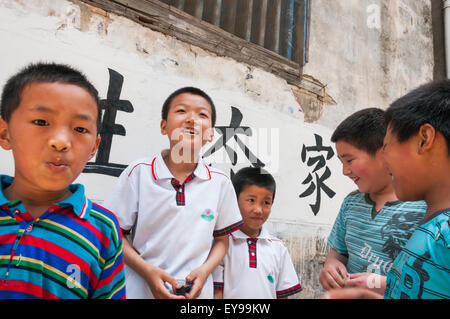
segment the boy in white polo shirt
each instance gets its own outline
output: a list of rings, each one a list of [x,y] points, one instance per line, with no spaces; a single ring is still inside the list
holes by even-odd
[[[233,183],[238,199],[238,203],[244,224],[242,228],[231,235],[229,249],[221,264],[213,271],[214,283],[214,295],[216,299],[281,299],[297,293],[302,289],[287,249],[282,241],[270,235],[263,225],[269,216],[274,198],[276,185],[272,175],[260,168],[248,167],[238,171],[233,178]]]
[[[216,114],[214,105],[210,97],[198,88],[186,87],[173,92],[165,101],[162,110],[161,133],[169,138],[170,148],[163,151],[155,157],[135,161],[124,170],[104,204],[116,212],[123,232],[131,235],[130,241],[124,240],[124,256],[126,267],[127,298],[213,298],[213,282],[211,272],[220,263],[228,248],[228,235],[242,226],[242,221],[231,181],[225,174],[215,169],[208,168],[199,157],[199,151],[205,143],[212,140]],[[179,282],[184,280],[192,285],[190,291],[177,292],[178,287],[184,289]]]

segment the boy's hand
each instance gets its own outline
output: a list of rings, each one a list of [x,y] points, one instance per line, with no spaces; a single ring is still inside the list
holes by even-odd
[[[185,299],[185,296],[181,296],[173,294],[166,288],[165,283],[169,283],[172,287],[174,292],[176,288],[180,288],[180,286],[176,279],[171,276],[166,272],[158,267],[152,266],[147,273],[146,280],[152,292],[153,296],[157,299]]]
[[[190,281],[193,282],[193,285],[190,291],[190,292],[185,295],[187,299],[194,299],[198,297],[201,294],[204,283],[206,280],[209,274],[207,271],[203,270],[202,266],[194,270],[186,277],[186,281]]]
[[[346,288],[344,289],[333,289],[325,293],[321,298],[322,299],[381,299],[384,297],[383,296],[372,291],[367,289],[355,288]]]
[[[360,288],[369,289],[379,294],[383,294],[386,286],[386,277],[375,273],[366,272],[366,273],[349,274],[351,275],[345,284],[345,287],[354,288]]]
[[[319,281],[323,288],[327,290],[339,288],[343,288],[349,276],[346,269],[345,265],[339,261],[335,259],[331,260],[327,260],[323,269],[319,277]]]

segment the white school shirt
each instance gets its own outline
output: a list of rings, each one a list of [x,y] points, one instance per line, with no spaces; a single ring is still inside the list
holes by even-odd
[[[194,179],[185,184],[185,206],[177,206],[175,187],[170,183],[173,177],[160,154],[155,157],[137,160],[132,163],[122,172],[115,186],[103,204],[117,215],[122,230],[132,230],[132,245],[143,259],[167,272],[176,279],[184,279],[190,272],[203,264],[206,260],[212,246],[214,236],[215,237],[229,234],[243,226],[235,192],[230,179],[222,172],[216,169],[209,168],[200,160],[194,172]],[[126,286],[128,298],[154,298],[146,281],[126,265]],[[204,284],[200,298],[213,298],[213,282],[211,274]]]
[[[214,283],[216,289],[223,289],[223,299],[276,299],[290,296],[302,290],[300,283],[288,251],[283,242],[279,239],[273,236],[263,227],[256,241],[239,230],[229,236],[230,245],[228,251],[221,264],[213,271]]]

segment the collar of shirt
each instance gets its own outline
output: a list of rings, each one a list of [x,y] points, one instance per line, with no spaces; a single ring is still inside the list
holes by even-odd
[[[152,174],[155,180],[164,179],[170,179],[174,178],[173,174],[172,174],[167,167],[161,154],[161,152],[153,159],[152,164]],[[205,180],[211,180],[211,175],[209,169],[204,162],[200,159],[193,173],[196,177]]]
[[[69,189],[73,194],[60,202],[53,204],[60,207],[70,207],[73,211],[79,218],[86,219],[92,205],[91,201],[85,196],[85,190],[83,184],[69,184]],[[12,184],[13,178],[9,176],[5,175],[0,175],[0,206],[9,204],[11,202],[3,195],[3,190],[7,187]],[[49,211],[52,212],[51,207],[49,207]]]
[[[264,226],[263,226],[259,235],[257,238],[259,239],[257,240],[265,239],[263,240],[268,240],[272,239],[272,237],[268,231],[266,230]],[[232,236],[233,239],[241,239],[246,240],[250,237],[244,233],[240,230],[238,230],[234,232],[229,236]]]

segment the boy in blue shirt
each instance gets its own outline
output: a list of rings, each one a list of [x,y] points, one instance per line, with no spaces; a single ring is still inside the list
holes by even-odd
[[[428,206],[425,216],[396,259],[392,268],[387,277],[384,298],[391,299],[450,298],[450,150],[450,80],[445,80],[424,85],[412,91],[396,101],[387,109],[385,117],[388,128],[384,141],[384,157],[387,168],[391,174],[395,191],[400,200],[425,200]],[[324,298],[382,298],[370,291],[358,289],[344,289],[329,292]]]
[[[97,91],[80,72],[64,65],[39,63],[30,65],[8,80],[3,90],[0,108],[0,146],[6,150],[12,150],[15,164],[14,178],[0,174],[0,298],[125,298],[125,282],[121,235],[118,222],[114,214],[93,203],[86,196],[82,184],[71,184],[80,174],[88,160],[96,153],[100,140],[98,133],[100,119],[100,110]]]
[[[413,299],[430,298],[450,298],[450,109],[450,81],[446,80],[422,86],[393,103],[386,113],[386,121],[389,125],[384,144],[384,156],[387,167],[393,177],[393,185],[399,198],[405,200],[425,200],[428,205],[426,215],[396,260],[392,269],[388,274],[384,298],[409,298]]]

